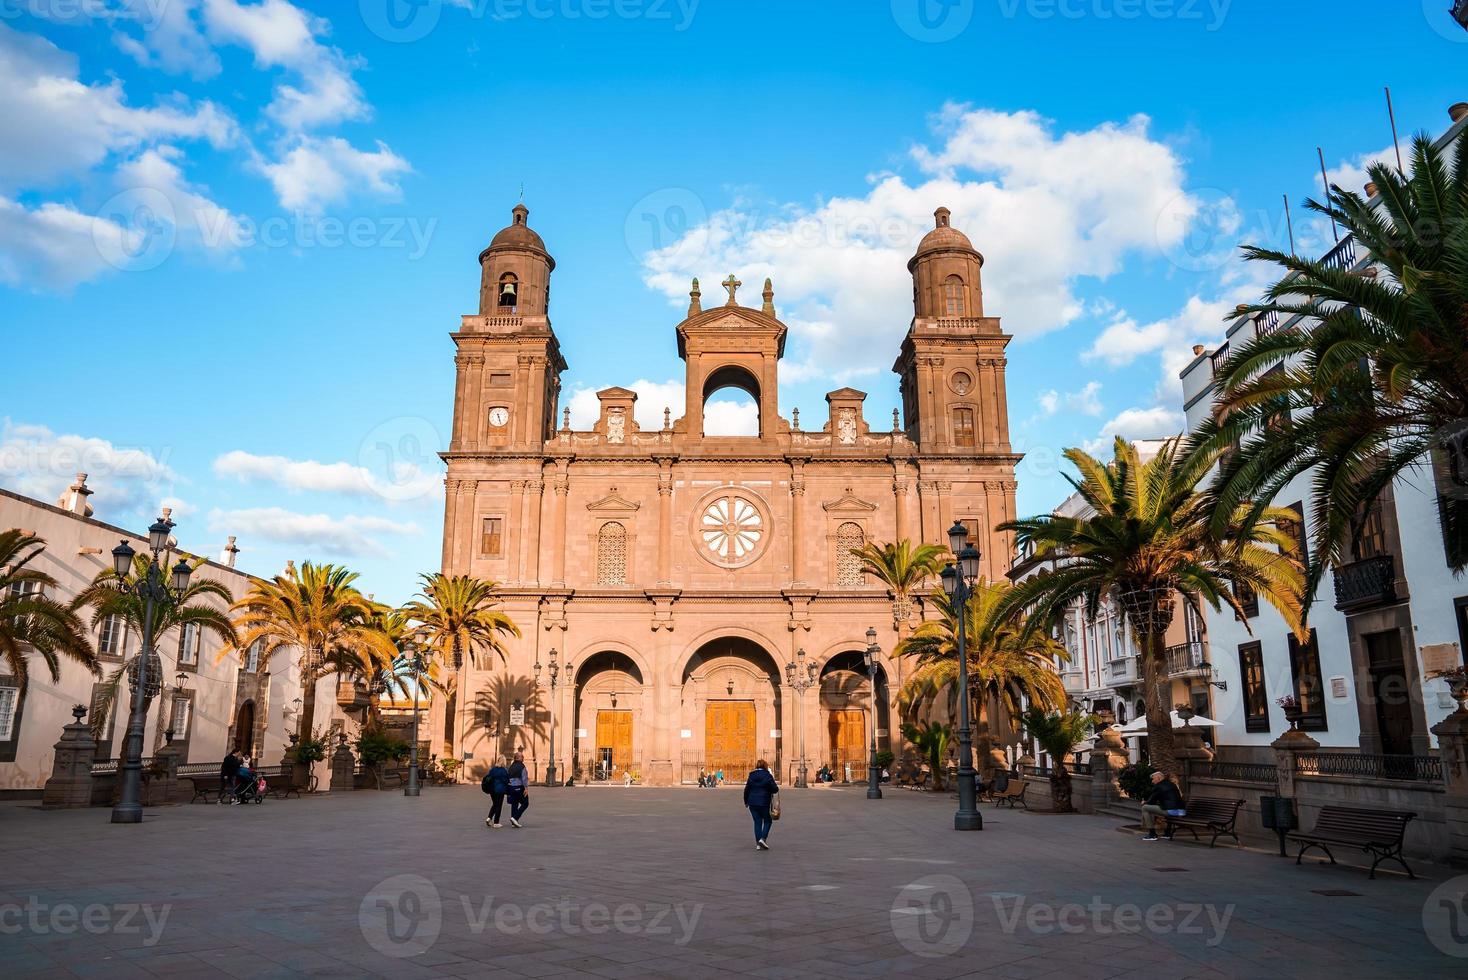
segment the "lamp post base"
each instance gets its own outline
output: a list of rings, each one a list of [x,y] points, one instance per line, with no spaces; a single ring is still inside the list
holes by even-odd
[[[404,796],[412,797],[416,797],[420,796],[420,791],[419,770],[417,762],[413,760],[410,764],[407,782],[404,789]]]
[[[134,824],[141,823],[143,815],[141,804],[120,804],[112,809],[111,822],[115,824]]]
[[[545,787],[552,788],[557,785],[556,766],[552,763],[547,765]]]
[[[883,797],[880,787],[880,776],[878,766],[872,765],[869,770],[868,786],[866,796],[867,799],[882,799]]]
[[[958,831],[974,831],[983,829],[982,815],[977,811],[967,812],[959,811],[954,817],[954,829]]]

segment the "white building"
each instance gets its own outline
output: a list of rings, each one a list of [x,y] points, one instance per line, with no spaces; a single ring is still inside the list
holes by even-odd
[[[256,657],[221,657],[221,641],[204,630],[166,632],[156,644],[163,668],[164,691],[151,703],[143,754],[151,757],[171,730],[184,762],[220,761],[228,747],[238,747],[269,765],[279,764],[287,743],[286,732],[293,729],[300,690],[296,657],[279,655],[262,671]],[[103,678],[96,678],[76,662],[60,657],[60,681],[53,683],[48,670],[34,658],[25,694],[0,662],[0,795],[36,795],[51,773],[56,741],[72,718],[72,707],[96,705],[103,681],[137,653],[142,638],[119,621],[96,622],[85,608],[79,613],[89,625],[102,662]],[[91,518],[85,475],[81,475],[55,506],[0,488],[0,528],[19,528],[43,539],[46,548],[31,566],[51,575],[58,583],[55,599],[66,603],[112,563],[111,551],[123,539],[141,554],[147,552],[147,536]],[[130,701],[125,682],[105,724],[96,759],[116,759],[123,747]],[[208,561],[193,574],[223,583],[237,599],[249,590],[254,578],[235,568],[232,537],[221,561]],[[333,688],[327,684],[318,703],[331,704]]]
[[[1436,487],[1430,466],[1424,465],[1414,474],[1398,480],[1373,510],[1360,516],[1363,531],[1352,561],[1328,572],[1310,611],[1311,640],[1298,644],[1280,615],[1265,603],[1243,623],[1231,611],[1207,615],[1214,665],[1228,687],[1216,695],[1219,745],[1250,747],[1239,758],[1257,754],[1288,727],[1276,699],[1293,693],[1306,711],[1300,727],[1326,747],[1359,749],[1364,754],[1423,755],[1436,746],[1428,729],[1453,710],[1444,682],[1426,679],[1430,671],[1463,663],[1463,651],[1468,645],[1468,579],[1455,578],[1447,562],[1438,516]],[[1187,425],[1191,431],[1214,413],[1216,372],[1229,357],[1229,350],[1261,333],[1285,328],[1292,322],[1270,314],[1236,320],[1218,349],[1194,348],[1195,357],[1181,374]],[[1273,503],[1295,508],[1312,527],[1315,516],[1309,505],[1309,473],[1292,482]],[[1346,237],[1326,255],[1326,262],[1353,269],[1367,270],[1372,259]],[[1443,147],[1468,124],[1462,113],[1436,142]]]

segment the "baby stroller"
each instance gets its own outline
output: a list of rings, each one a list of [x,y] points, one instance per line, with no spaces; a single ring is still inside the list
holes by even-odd
[[[237,804],[246,804],[251,803],[260,804],[264,802],[267,786],[265,777],[257,773],[248,773],[242,770],[231,802]]]

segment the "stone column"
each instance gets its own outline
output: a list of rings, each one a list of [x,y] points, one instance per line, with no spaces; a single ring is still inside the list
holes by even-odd
[[[89,807],[92,795],[92,781],[91,770],[96,747],[90,728],[83,720],[87,709],[78,704],[72,711],[74,722],[65,726],[61,737],[54,747],[53,773],[44,785],[42,803],[43,809]]]
[[[338,747],[331,757],[331,777],[330,788],[333,793],[354,790],[355,786],[354,769],[356,760],[346,741],[345,735],[340,735]]]
[[[1319,743],[1305,732],[1290,729],[1270,744],[1276,753],[1277,777],[1277,796],[1294,800],[1296,796],[1295,778],[1296,774],[1296,757],[1301,754],[1310,753],[1319,749]]]
[[[468,389],[464,400],[467,404],[462,421],[461,442],[467,449],[476,450],[480,447],[482,434],[485,430],[486,420],[483,414],[483,393],[484,389],[483,376],[485,358],[483,354],[471,354],[466,357],[468,363],[465,379]]]
[[[168,804],[176,801],[178,780],[177,771],[182,758],[179,749],[173,744],[171,735],[166,735],[168,742],[156,751],[154,757],[154,767],[155,771],[148,788],[148,801],[150,805]]]
[[[901,475],[895,475],[893,482],[894,504],[894,540],[899,541],[907,537],[906,522],[906,511],[908,499],[908,483]]]
[[[790,506],[791,520],[789,532],[790,542],[790,578],[793,585],[805,582],[804,523],[802,512],[806,487],[803,475],[803,461],[796,460],[792,462],[792,472],[790,488]]]
[[[464,420],[468,391],[466,380],[466,373],[468,362],[468,354],[457,353],[455,357],[456,377],[456,399],[452,418],[451,449],[458,450],[462,448],[465,427]]]
[[[1446,786],[1444,798],[1445,818],[1449,841],[1448,863],[1458,867],[1468,867],[1468,711],[1461,707],[1430,730],[1438,736],[1440,753]]]
[[[554,512],[554,545],[553,584],[562,588],[565,584],[567,509],[567,499],[569,488],[569,475],[562,471],[556,476],[553,486],[555,495]]]
[[[528,483],[528,514],[525,565],[527,582],[535,584],[540,583],[540,535],[542,516],[542,500],[544,485],[543,480],[533,480]]]
[[[520,561],[520,544],[523,528],[523,500],[526,481],[513,479],[510,483],[511,495],[506,517],[505,549],[508,581],[512,583],[522,582],[522,573]]]
[[[657,584],[666,585],[671,583],[671,533],[673,484],[671,471],[672,459],[663,458],[658,460],[660,469],[658,486],[659,502],[659,529],[657,567]]]
[[[1209,763],[1215,754],[1203,743],[1203,734],[1201,728],[1187,725],[1173,729],[1174,741],[1174,754],[1178,764],[1179,771],[1177,775],[1183,784],[1181,788],[1186,798],[1189,790],[1187,783],[1191,762]]]
[[[1098,810],[1123,796],[1118,781],[1120,770],[1127,765],[1128,755],[1124,742],[1113,726],[1108,726],[1097,733],[1094,746],[1090,754],[1092,769],[1091,789],[1093,810]]]
[[[445,518],[443,543],[441,559],[441,568],[448,569],[452,567],[455,548],[455,538],[457,502],[457,479],[447,477],[444,481],[445,491]]]

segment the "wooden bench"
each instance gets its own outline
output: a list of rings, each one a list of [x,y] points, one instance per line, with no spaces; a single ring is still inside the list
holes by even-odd
[[[910,788],[913,784],[914,774],[911,767],[905,764],[898,767],[895,772],[893,782],[899,788]]]
[[[911,782],[910,787],[917,790],[926,790],[931,773],[926,768],[921,770]]]
[[[1195,797],[1186,801],[1185,815],[1177,817],[1166,816],[1164,833],[1170,839],[1177,829],[1187,830],[1199,841],[1198,829],[1211,833],[1210,847],[1215,846],[1217,839],[1224,834],[1229,836],[1242,846],[1234,828],[1239,810],[1244,803],[1243,799],[1228,800],[1220,798]]]
[[[292,795],[300,799],[301,791],[293,784],[293,767],[286,766],[256,768],[255,774],[267,778],[267,794],[277,799],[285,799]]]
[[[408,773],[408,767],[386,769],[376,768],[373,772],[379,790],[387,789],[390,785],[400,787],[406,784]]]
[[[1416,877],[1402,856],[1403,842],[1406,826],[1417,815],[1413,812],[1366,809],[1332,805],[1323,807],[1311,832],[1293,832],[1288,836],[1301,844],[1296,864],[1301,864],[1303,855],[1310,848],[1317,847],[1324,851],[1332,864],[1336,863],[1328,845],[1356,847],[1373,857],[1369,877],[1374,879],[1376,867],[1384,860],[1393,860],[1400,864],[1412,879]]]
[[[223,778],[218,772],[206,774],[180,775],[178,779],[189,783],[193,791],[190,803],[203,802],[207,803],[216,802],[224,798]]]
[[[1012,809],[1017,806],[1022,806],[1027,810],[1028,806],[1025,796],[1028,785],[1028,780],[1024,778],[1011,778],[1004,789],[995,791],[993,795],[993,799],[996,806],[1008,806]]]

